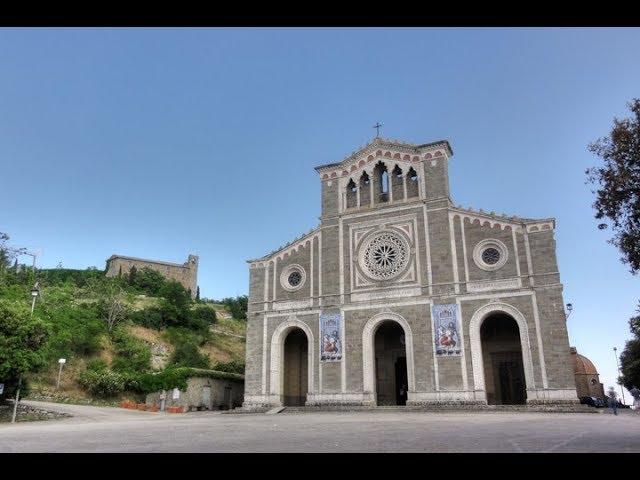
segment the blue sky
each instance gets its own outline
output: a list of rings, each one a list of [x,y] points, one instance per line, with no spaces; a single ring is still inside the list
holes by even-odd
[[[588,143],[608,133],[614,116],[626,116],[626,102],[640,95],[640,29],[446,29],[319,29],[4,29],[0,30],[0,175],[3,193],[0,205],[0,231],[8,232],[15,244],[42,250],[38,265],[53,268],[60,262],[67,268],[101,267],[112,253],[182,262],[190,252],[201,255],[199,282],[204,297],[216,298],[248,292],[247,258],[259,257],[318,224],[320,201],[316,165],[338,161],[373,138],[372,124],[381,121],[382,136],[418,143],[448,138],[455,152],[450,164],[451,190],[455,203],[527,217],[556,217],[559,266],[566,300],[576,306],[568,321],[570,342],[596,363],[606,387],[613,384],[616,372],[612,346],[622,349],[629,334],[627,320],[634,312],[640,292],[638,282],[619,261],[619,252],[607,243],[610,233],[597,230],[583,170],[599,161],[587,149]]]

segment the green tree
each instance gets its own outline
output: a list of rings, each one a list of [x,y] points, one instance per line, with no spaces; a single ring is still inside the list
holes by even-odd
[[[11,264],[13,260],[17,260],[17,256],[25,253],[27,249],[10,246],[8,242],[10,239],[9,235],[3,232],[0,232],[0,274],[3,274],[6,270]]]
[[[165,284],[165,278],[158,272],[150,268],[146,267],[136,272],[134,286],[138,290],[152,296],[158,296]]]
[[[191,302],[191,297],[187,290],[178,282],[174,280],[168,280],[160,291],[160,295],[166,299],[170,304],[180,310],[183,310],[187,308]]]
[[[632,317],[629,321],[630,330],[633,335],[632,339],[626,342],[625,347],[620,357],[621,369],[621,373],[620,382],[628,389],[635,387],[640,388],[640,302],[637,309],[638,315]]]
[[[196,344],[191,342],[184,342],[177,345],[171,358],[171,365],[177,367],[210,368],[210,359],[204,354],[200,353]]]
[[[109,333],[128,316],[129,312],[127,304],[127,295],[122,285],[122,280],[119,278],[102,278],[104,279],[92,281],[89,286],[89,290],[98,297],[98,309],[100,318],[104,321]]]
[[[230,297],[222,299],[221,303],[227,306],[231,313],[233,318],[241,320],[246,320],[246,316],[248,305],[248,298],[245,294],[234,298]]]
[[[49,327],[36,315],[31,315],[29,306],[19,304],[0,299],[0,382],[5,383],[4,396],[13,396],[19,379],[20,375],[36,372],[45,364],[46,356],[44,346],[49,333]]]
[[[136,269],[135,265],[132,265],[130,269],[129,275],[128,278],[128,282],[130,286],[134,286],[136,284],[136,280],[137,268]]]
[[[636,98],[628,104],[632,117],[621,119],[614,118],[613,126],[609,135],[590,144],[588,149],[603,159],[603,166],[593,167],[586,171],[588,182],[597,186],[596,199],[593,205],[596,212],[595,218],[602,221],[597,228],[606,229],[611,225],[614,236],[608,241],[617,247],[622,254],[621,261],[629,265],[631,273],[635,275],[640,271],[640,99]],[[630,318],[629,325],[634,338],[627,342],[620,358],[622,374],[618,381],[628,388],[635,386],[640,387],[640,315]],[[640,304],[637,312],[640,314]]]
[[[631,273],[636,274],[640,269],[640,99],[635,99],[628,105],[633,115],[631,118],[618,119],[614,117],[614,125],[609,135],[590,144],[588,149],[603,159],[604,165],[586,170],[588,182],[597,186],[596,199],[593,205],[596,212],[595,218],[602,221],[597,228],[605,229],[611,226],[614,236],[608,241],[618,247],[622,254],[621,261],[630,266]]]

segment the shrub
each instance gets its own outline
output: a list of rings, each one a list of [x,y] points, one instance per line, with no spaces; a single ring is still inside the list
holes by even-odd
[[[129,371],[145,371],[150,369],[151,361],[151,351],[148,345],[143,341],[130,335],[123,329],[115,329],[113,335],[112,340],[114,344],[116,356],[112,363],[113,369],[120,372]]]
[[[94,307],[86,306],[76,306],[69,302],[62,305],[55,305],[50,308],[45,308],[45,312],[49,318],[53,333],[48,343],[49,358],[69,357],[74,355],[87,356],[99,352],[101,348],[101,338],[105,331],[104,322],[97,318],[97,312]]]
[[[176,346],[171,358],[171,364],[177,367],[209,368],[210,364],[210,361],[208,357],[200,352],[196,344],[191,342],[185,342]]]
[[[106,362],[100,359],[92,359],[87,362],[86,366],[86,370],[88,370],[98,372],[108,369],[108,366]]]
[[[231,361],[224,363],[217,363],[213,368],[213,370],[222,372],[235,373],[239,374],[244,375],[245,370],[245,366],[244,362]]]
[[[154,306],[133,312],[130,317],[132,322],[148,328],[159,330],[166,328],[167,325],[164,317],[162,308]]]
[[[248,306],[248,297],[245,295],[244,295],[233,298],[230,297],[222,299],[221,303],[227,306],[231,313],[233,318],[241,320],[246,320],[246,314]]]
[[[214,309],[209,307],[205,305],[197,305],[192,311],[192,319],[204,322],[208,325],[215,324],[217,320],[216,313]]]
[[[134,278],[131,282],[132,287],[137,290],[152,296],[158,296],[165,284],[165,278],[158,272],[150,268],[146,267],[135,272]]]
[[[79,375],[78,380],[81,386],[92,394],[101,397],[112,397],[124,391],[125,383],[123,377],[118,373],[107,369],[98,371],[92,370],[86,370]]]
[[[168,302],[179,310],[184,310],[191,304],[191,297],[189,293],[181,284],[174,280],[168,280],[164,285],[159,292],[160,296],[164,297]]]

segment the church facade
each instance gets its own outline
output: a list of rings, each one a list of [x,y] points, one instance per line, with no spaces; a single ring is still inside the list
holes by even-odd
[[[449,191],[448,165],[453,153],[447,140],[418,145],[378,138],[342,161],[316,167],[322,189],[320,226],[268,255],[248,261],[250,270],[244,408],[297,405],[547,404],[575,404],[577,400],[554,237],[554,218],[532,219],[501,215],[454,206]]]

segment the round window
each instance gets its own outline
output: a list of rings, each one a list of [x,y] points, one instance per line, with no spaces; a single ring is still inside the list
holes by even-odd
[[[293,264],[283,268],[285,269],[281,272],[280,279],[281,286],[288,291],[295,291],[299,289],[304,285],[306,278],[306,273],[303,267],[297,264]]]
[[[495,239],[487,239],[478,243],[473,250],[473,259],[477,266],[482,269],[488,271],[497,270],[506,264],[508,256],[508,250],[505,244],[499,240]]]
[[[389,231],[385,231],[374,235],[364,242],[360,250],[359,259],[360,269],[370,277],[377,280],[385,280],[393,278],[399,275],[405,268],[408,264],[410,259],[410,249],[407,241],[397,233]]]
[[[290,286],[295,287],[299,285],[302,279],[302,276],[299,271],[294,271],[289,275],[288,280]]]
[[[482,259],[485,263],[489,265],[493,265],[497,263],[500,259],[500,252],[496,248],[490,247],[485,249],[482,253]]]

